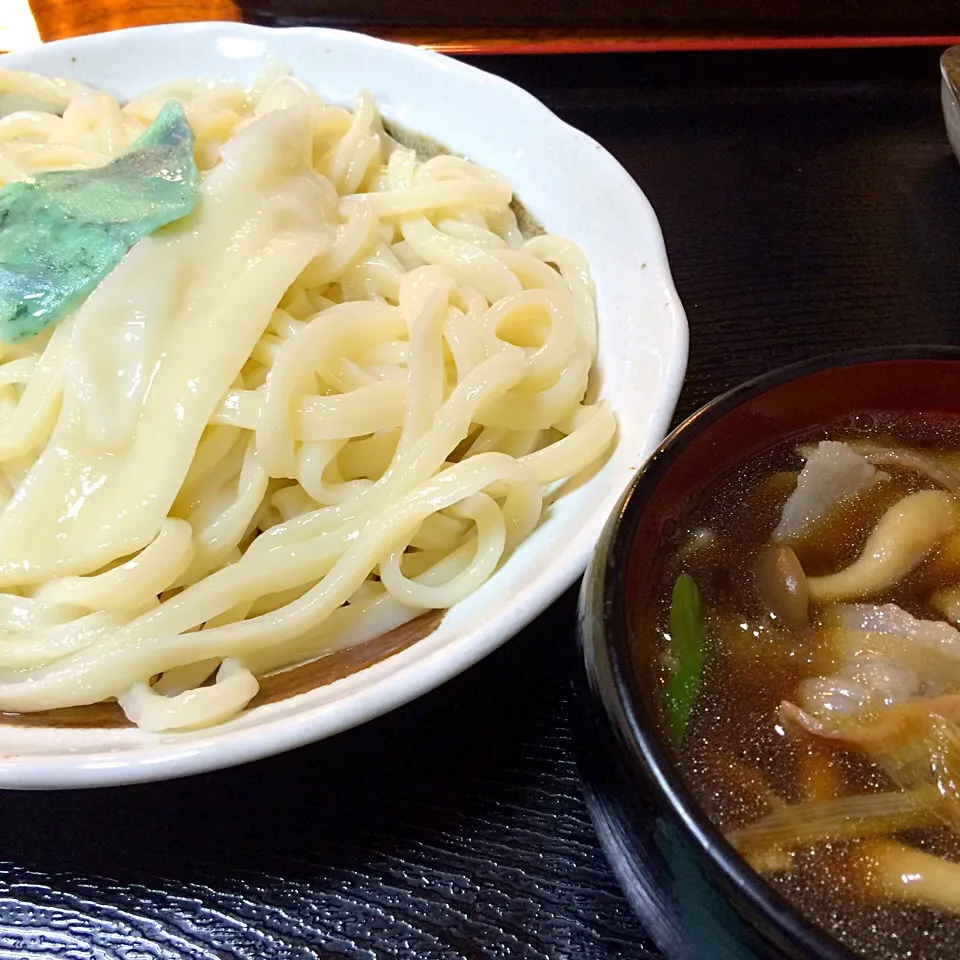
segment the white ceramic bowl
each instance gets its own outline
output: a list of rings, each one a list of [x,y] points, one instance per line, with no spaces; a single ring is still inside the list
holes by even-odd
[[[665,434],[684,377],[688,328],[671,279],[659,226],[651,207],[633,180],[600,145],[560,120],[532,96],[503,80],[443,56],[346,32],[310,28],[270,29],[222,22],[141,28],[53,43],[25,53],[0,57],[2,66],[76,78],[126,99],[157,83],[190,75],[251,82],[266,60],[282,61],[330,101],[350,105],[358,89],[369,89],[387,118],[505,174],[534,218],[552,232],[568,236],[584,249],[596,280],[600,329],[599,370],[602,394],[612,402],[619,422],[619,440],[613,456],[591,480],[558,501],[542,524],[493,577],[469,599],[450,610],[435,633],[386,660],[325,687],[249,711],[218,727],[185,734],[152,734],[133,729],[51,729],[0,725],[0,788],[64,788],[153,780],[228,766],[283,751],[355,726],[427,692],[482,658],[538,615],[583,573],[605,519],[632,476]]]

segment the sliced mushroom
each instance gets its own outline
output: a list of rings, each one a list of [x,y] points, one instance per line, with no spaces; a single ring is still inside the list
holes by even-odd
[[[756,566],[756,584],[761,600],[768,610],[790,627],[801,628],[808,624],[808,595],[807,578],[793,549],[784,544],[771,544],[761,553]]]
[[[865,841],[853,852],[858,869],[856,873],[861,891],[872,899],[926,905],[956,913],[960,912],[960,865],[898,841],[877,839]]]
[[[932,596],[930,601],[932,606],[942,614],[948,620],[955,624],[960,624],[960,585],[955,585],[936,591]]]
[[[942,491],[925,490],[906,496],[886,512],[870,535],[860,557],[852,564],[836,574],[807,578],[810,600],[819,603],[862,598],[877,594],[895,584],[946,538],[960,528],[960,507],[954,497]]]

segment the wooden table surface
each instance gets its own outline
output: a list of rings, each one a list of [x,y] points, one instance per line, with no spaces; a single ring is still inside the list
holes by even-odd
[[[620,30],[580,28],[433,27],[404,24],[376,24],[366,30],[384,38],[425,46],[449,54],[557,53],[761,49],[945,46],[960,42],[960,21],[955,35],[930,35],[930,31],[912,29],[906,22],[901,35],[892,35],[890,30],[872,31],[865,24],[859,36],[834,34],[829,30],[823,32],[771,30],[732,31],[728,28],[688,30],[675,28],[633,28]],[[41,39],[45,41],[134,26],[176,22],[243,19],[240,7],[231,0],[29,0]],[[313,22],[322,22],[323,3],[317,3]],[[366,29],[362,25],[349,24],[353,29]]]

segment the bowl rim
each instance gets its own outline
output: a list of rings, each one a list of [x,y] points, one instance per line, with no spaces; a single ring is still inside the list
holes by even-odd
[[[652,374],[656,387],[644,391],[648,401],[615,468],[600,485],[554,561],[497,607],[497,616],[477,626],[475,614],[467,625],[444,637],[442,649],[428,638],[360,672],[317,690],[336,690],[336,700],[317,698],[286,712],[270,712],[259,724],[226,729],[224,724],[201,731],[171,735],[162,743],[150,736],[127,742],[91,738],[78,745],[54,730],[55,742],[20,737],[28,728],[7,727],[0,741],[0,789],[55,789],[112,785],[166,779],[244,763],[323,739],[382,715],[430,691],[479,661],[533,620],[583,573],[603,525],[634,473],[666,433],[684,377],[688,345],[687,320],[671,277],[662,231],[652,207],[636,182],[607,149],[563,120],[535,96],[505,78],[439,53],[350,31],[316,27],[271,28],[248,23],[209,22],[144,26],[56,41],[30,51],[0,56],[0,66],[52,72],[73,53],[91,62],[135,39],[134,50],[157,49],[158,67],[142,66],[143,88],[169,68],[162,53],[203,42],[213,51],[224,37],[242,52],[220,54],[235,60],[254,56],[243,51],[250,40],[268,56],[294,59],[293,65],[319,87],[318,67],[309,72],[296,63],[297,51],[316,43],[321,64],[323,46],[409,66],[417,84],[429,89],[428,71],[484,104],[509,105],[506,115],[544,139],[544,147],[562,140],[579,169],[598,171],[619,191],[614,207],[622,221],[628,211],[630,247],[646,253],[644,295],[649,291],[650,330],[634,357],[634,376],[649,369],[640,362],[657,364]],[[608,274],[605,284],[620,301],[636,284],[611,284]],[[619,418],[630,414],[626,397],[616,409]],[[125,66],[120,66],[117,83],[123,85]],[[250,713],[273,710],[274,703]]]
[[[683,829],[731,886],[784,937],[818,960],[857,960],[861,958],[792,906],[745,861],[715,826],[687,788],[657,722],[642,700],[629,650],[627,608],[627,574],[638,525],[648,501],[669,468],[697,436],[742,405],[772,389],[830,369],[905,361],[960,361],[960,346],[918,344],[849,350],[816,356],[774,369],[731,388],[702,406],[674,428],[637,474],[609,522],[610,535],[603,544],[604,555],[596,558],[597,594],[602,608],[589,644],[601,648],[613,689],[596,691],[615,733],[616,750],[630,771],[654,783]]]

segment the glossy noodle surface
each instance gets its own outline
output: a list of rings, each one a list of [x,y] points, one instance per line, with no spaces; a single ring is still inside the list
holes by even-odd
[[[117,701],[128,718],[149,731],[186,729],[224,721],[256,700],[261,677],[371,641],[428,611],[450,608],[486,581],[540,521],[545,502],[562,481],[597,463],[614,440],[616,425],[608,404],[587,399],[598,335],[589,265],[573,242],[548,234],[526,235],[517,223],[511,186],[495,172],[448,154],[419,155],[386,132],[372,97],[361,92],[353,109],[330,105],[304,83],[277,70],[250,88],[201,80],[170,84],[125,104],[78,83],[0,69],[0,89],[17,108],[0,119],[0,186],[44,172],[102,167],[129,148],[172,99],[181,105],[193,136],[201,196],[194,212],[139,240],[81,304],[37,336],[0,348],[0,711],[14,714]]]

